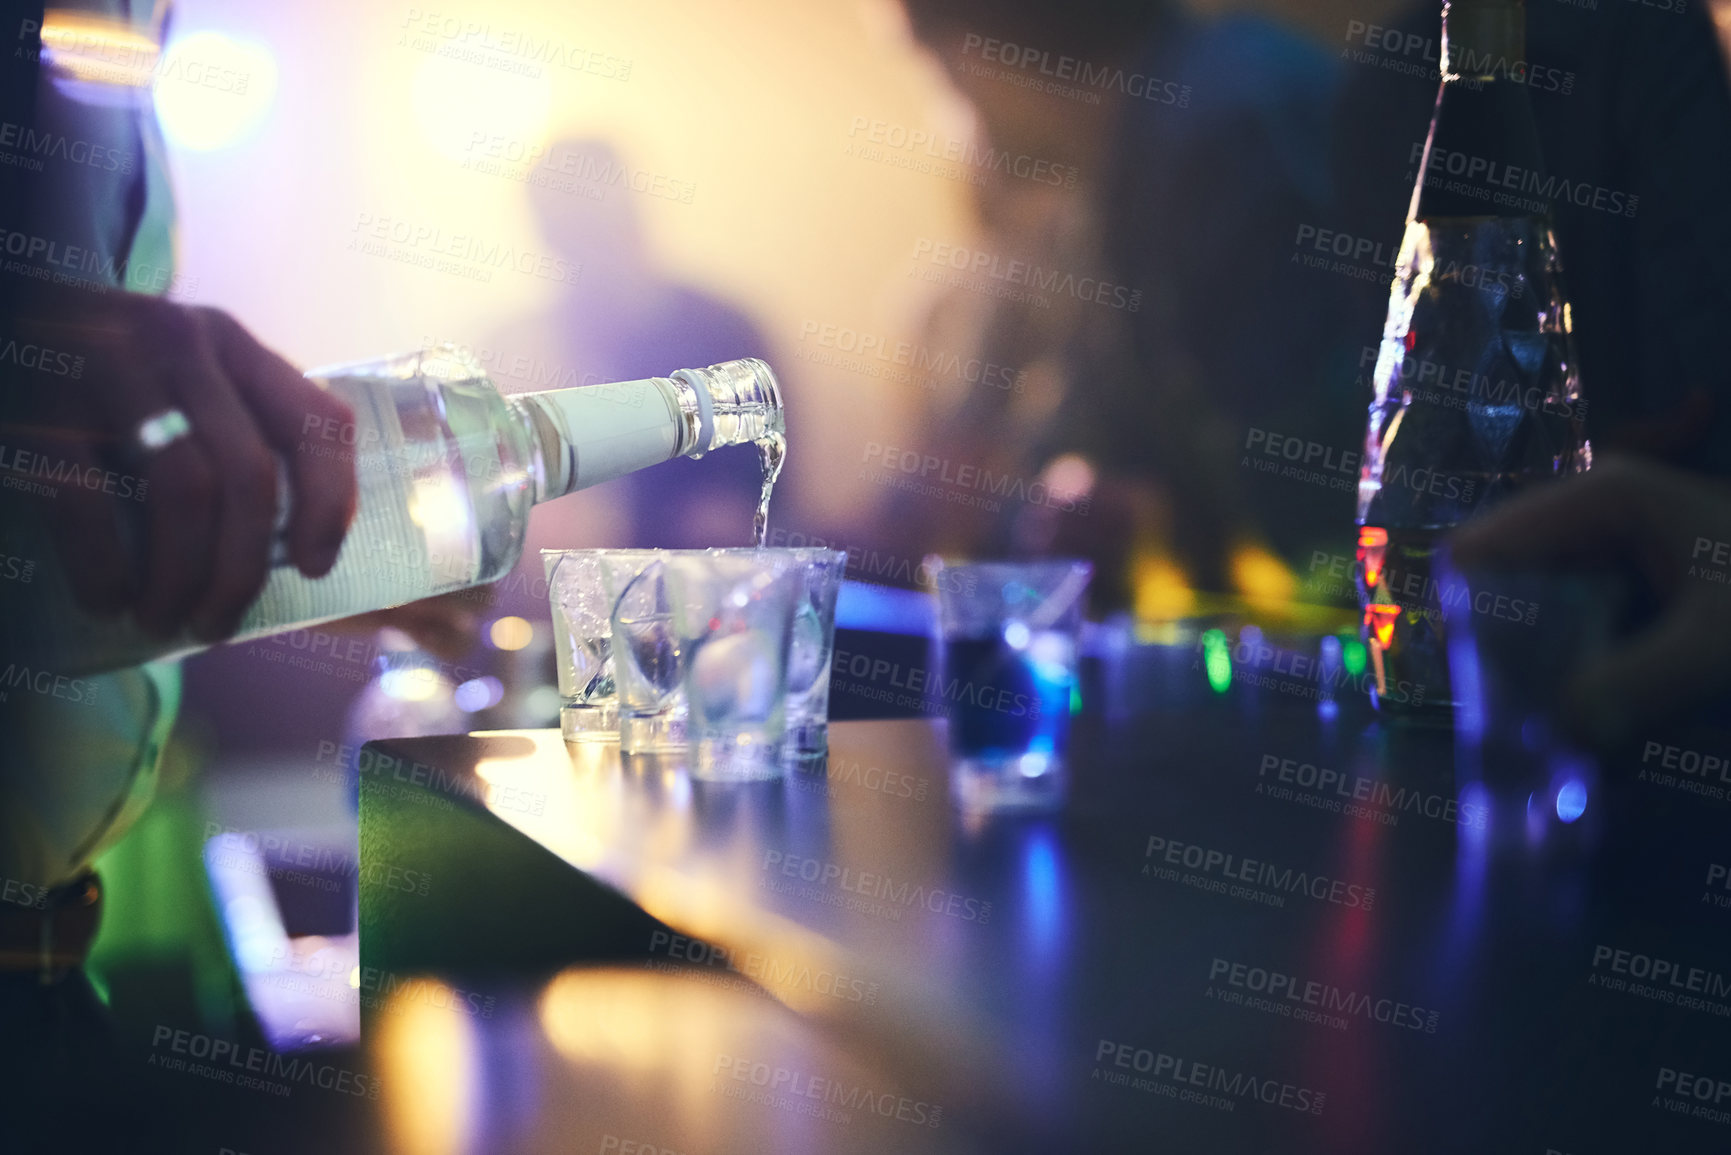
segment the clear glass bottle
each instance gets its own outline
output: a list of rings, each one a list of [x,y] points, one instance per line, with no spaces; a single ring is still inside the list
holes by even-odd
[[[785,431],[779,385],[767,364],[752,358],[636,381],[503,396],[469,356],[449,346],[307,374],[351,405],[355,421],[347,427],[310,426],[297,452],[331,457],[335,469],[354,464],[359,488],[358,508],[335,565],[324,577],[309,579],[288,563],[279,534],[269,578],[232,642],[308,626],[497,580],[514,567],[523,547],[532,506],[669,459],[746,443],[783,446]],[[67,674],[91,673],[194,652],[206,646],[190,637],[154,640],[128,619],[91,619],[62,595],[46,613],[34,647],[40,665]],[[64,590],[64,581],[44,572],[39,591]]]
[[[1445,3],[1441,87],[1411,202],[1375,373],[1358,495],[1358,582],[1376,706],[1386,715],[1448,724],[1454,709],[1445,636],[1447,619],[1472,610],[1464,591],[1445,587],[1433,576],[1434,554],[1447,531],[1501,499],[1536,481],[1589,468],[1591,461],[1568,305],[1546,196],[1547,183],[1525,79],[1525,14],[1522,0],[1455,0]]]

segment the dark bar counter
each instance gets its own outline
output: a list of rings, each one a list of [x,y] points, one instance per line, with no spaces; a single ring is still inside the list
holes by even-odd
[[[1731,1148],[1731,914],[1725,793],[1702,780],[1702,735],[1656,736],[1621,762],[1609,761],[1573,822],[1456,790],[1457,749],[1449,731],[1391,728],[1355,697],[1328,701],[1275,664],[1237,667],[1231,688],[1212,688],[1197,646],[1133,646],[1089,667],[1090,707],[1076,719],[1072,805],[1058,817],[966,819],[948,801],[942,719],[835,722],[828,764],[767,784],[693,783],[676,759],[620,758],[615,747],[568,746],[552,730],[376,742],[362,751],[359,966],[342,987],[359,994],[359,1044],[287,1051],[355,1073],[371,1093],[351,1098],[294,1087],[296,1128],[324,1116],[326,1149],[407,1152],[1137,1152],[1278,1153],[1723,1151]],[[212,1086],[199,1111],[235,1150],[275,1152],[263,1097]]]

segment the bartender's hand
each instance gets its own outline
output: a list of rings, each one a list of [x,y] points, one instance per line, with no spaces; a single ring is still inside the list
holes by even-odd
[[[264,347],[226,313],[140,295],[45,286],[35,290],[14,325],[21,339],[83,360],[79,378],[19,373],[24,421],[4,440],[42,455],[61,476],[76,468],[86,484],[57,484],[53,517],[67,574],[80,603],[104,616],[130,609],[144,630],[165,637],[188,627],[203,641],[230,636],[265,583],[278,499],[278,459],[286,466],[291,514],[287,535],[290,559],[309,578],[331,569],[357,502],[353,455],[343,452],[340,439],[316,441],[317,454],[303,451],[309,429],[341,428],[354,418],[346,404],[306,381],[292,365]],[[127,505],[143,531],[137,555],[122,537],[120,516]]]
[[[1656,621],[1615,650],[1580,670],[1563,693],[1564,720],[1576,734],[1601,747],[1620,746],[1648,727],[1731,693],[1731,584],[1731,487],[1637,458],[1611,458],[1583,476],[1541,487],[1465,526],[1452,537],[1452,560],[1462,569],[1545,569],[1622,567],[1637,572],[1663,607]]]

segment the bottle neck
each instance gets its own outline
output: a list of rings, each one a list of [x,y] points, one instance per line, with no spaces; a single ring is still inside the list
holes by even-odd
[[[1525,17],[1524,0],[1446,0],[1443,15],[1443,46],[1441,68],[1444,82],[1509,80],[1509,71],[1520,65],[1524,72],[1525,40]]]
[[[1533,218],[1549,216],[1548,181],[1526,80],[1523,0],[1449,0],[1444,9],[1443,77],[1410,208],[1409,221],[1434,221],[1450,218]]]
[[[691,390],[702,410],[703,425],[699,433],[699,445],[689,453],[697,458],[711,450],[727,446],[761,442],[785,433],[784,412],[779,384],[772,370],[760,359],[748,358],[724,362],[704,369],[687,369],[674,372],[673,379]]]
[[[758,359],[724,362],[704,369],[682,369],[667,377],[524,394],[504,399],[526,443],[525,469],[531,480],[536,504],[680,456],[699,457],[716,448],[764,440],[785,431],[779,386],[770,368]]]

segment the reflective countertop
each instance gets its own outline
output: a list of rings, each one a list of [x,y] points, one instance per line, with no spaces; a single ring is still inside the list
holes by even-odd
[[[1448,731],[1391,727],[1354,699],[1329,700],[1287,673],[1241,665],[1223,690],[1192,646],[1142,646],[1091,672],[1090,707],[1075,719],[1071,805],[1057,817],[968,819],[950,804],[942,719],[834,723],[828,763],[762,784],[692,782],[677,758],[633,757],[538,730],[377,742],[360,751],[359,966],[307,994],[359,1000],[359,1045],[299,1052],[371,1080],[339,1135],[369,1135],[353,1149],[398,1152],[1161,1151],[1221,1153],[1726,1151],[1731,1142],[1731,890],[1726,887],[1728,794],[1703,779],[1705,737],[1659,735],[1600,767],[1587,795],[1552,798],[1519,760],[1486,770],[1490,790],[1458,786],[1459,752]],[[241,1151],[255,1122],[243,1115],[229,1125]],[[333,1096],[293,1088],[305,1111]]]

